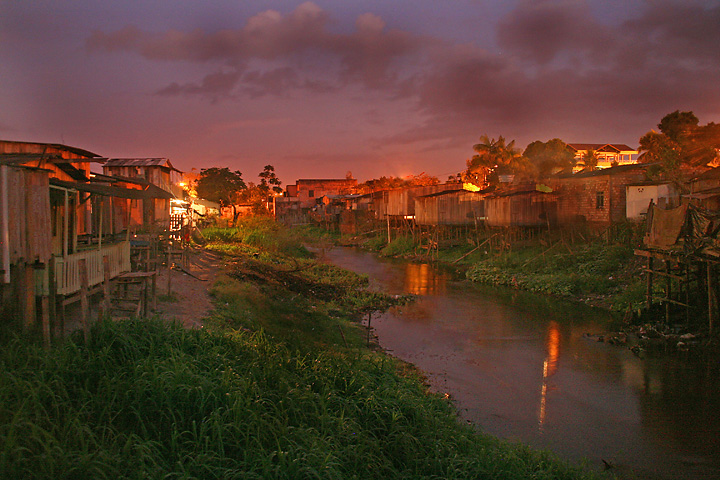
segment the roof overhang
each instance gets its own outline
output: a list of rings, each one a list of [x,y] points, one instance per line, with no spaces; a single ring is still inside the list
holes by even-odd
[[[68,189],[72,189],[98,195],[115,197],[119,198],[136,199],[163,198],[175,198],[172,194],[150,184],[146,189],[131,189],[120,187],[90,183],[82,183],[68,182],[52,178],[49,184]]]

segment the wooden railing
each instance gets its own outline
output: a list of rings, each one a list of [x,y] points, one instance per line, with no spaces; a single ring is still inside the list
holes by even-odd
[[[70,254],[65,257],[54,257],[54,263],[55,279],[57,288],[56,293],[60,295],[69,295],[79,292],[81,288],[80,271],[80,261],[85,260],[89,288],[104,282],[104,274],[103,257],[107,255],[109,262],[110,278],[114,278],[123,272],[131,271],[130,256],[130,241],[123,241],[116,244],[105,246],[99,249],[88,250]],[[36,293],[47,295],[49,290],[47,270],[41,270],[41,277],[36,283]]]

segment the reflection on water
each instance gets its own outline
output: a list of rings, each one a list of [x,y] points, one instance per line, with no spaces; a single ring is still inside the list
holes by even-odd
[[[539,431],[542,433],[546,418],[547,397],[548,391],[548,379],[556,373],[558,366],[558,362],[560,354],[560,341],[561,337],[559,325],[555,320],[548,323],[548,329],[546,337],[546,344],[547,354],[543,363],[543,376],[541,388],[541,397],[538,416]]]
[[[445,292],[446,279],[445,275],[438,273],[430,264],[422,264],[408,263],[405,267],[404,291],[407,293],[418,295],[424,295],[441,294]]]
[[[415,302],[372,319],[380,344],[398,357],[419,367],[438,392],[449,392],[462,417],[481,427],[485,432],[552,451],[571,460],[586,459],[600,470],[605,460],[615,465],[613,472],[632,470],[637,478],[668,479],[720,478],[720,369],[718,361],[697,362],[675,358],[637,358],[627,349],[590,340],[584,333],[601,333],[609,320],[604,312],[511,289],[498,289],[451,281],[428,265],[380,261],[369,253],[337,248],[327,254],[330,262],[369,276],[372,288],[392,294],[413,293],[419,295]]]

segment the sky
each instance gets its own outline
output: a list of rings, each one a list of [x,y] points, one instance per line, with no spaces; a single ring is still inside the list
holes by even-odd
[[[434,175],[442,180],[463,170],[482,134],[514,140],[520,150],[532,141],[559,138],[568,143],[624,143],[637,148],[639,138],[673,110],[693,111],[702,123],[720,122],[720,3],[716,0],[370,0],[366,1],[156,0],[110,1],[86,0],[0,0],[0,139],[63,144],[88,150],[105,157],[167,157],[181,171],[219,166],[241,171],[246,181],[255,181],[265,165],[272,164],[284,185],[301,178],[344,178],[348,172],[361,181],[382,176]]]

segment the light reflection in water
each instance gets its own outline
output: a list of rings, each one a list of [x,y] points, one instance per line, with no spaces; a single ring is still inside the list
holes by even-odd
[[[558,322],[550,321],[548,325],[548,329],[546,337],[546,356],[543,365],[543,378],[541,388],[541,395],[538,413],[538,419],[539,431],[542,432],[545,424],[546,416],[547,397],[548,389],[548,379],[557,372],[559,356],[560,356],[560,344],[561,336]]]
[[[410,263],[405,266],[404,290],[408,293],[418,295],[424,295],[441,294],[445,292],[445,284],[446,280],[445,275],[438,273],[430,264],[416,264]]]

